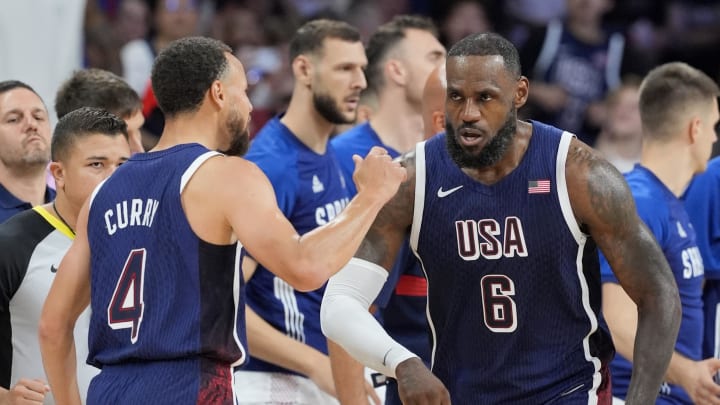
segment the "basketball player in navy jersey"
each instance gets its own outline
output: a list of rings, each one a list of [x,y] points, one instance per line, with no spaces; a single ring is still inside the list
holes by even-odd
[[[341,213],[352,196],[348,190],[352,185],[352,178],[344,179],[334,148],[329,145],[329,138],[336,125],[355,121],[360,93],[366,86],[364,71],[367,61],[359,33],[356,28],[344,22],[324,19],[309,21],[297,30],[290,43],[290,56],[295,82],[293,93],[286,112],[270,120],[253,140],[246,158],[257,164],[271,182],[279,208],[301,235],[328,222]],[[327,340],[321,331],[319,316],[324,287],[312,291],[300,292],[262,265],[258,266],[252,259],[246,258],[243,264],[244,275],[247,282],[247,325],[248,343],[253,355],[246,366],[236,374],[236,388],[240,404],[337,404],[327,348]]]
[[[639,107],[643,132],[642,159],[626,177],[637,207],[639,215],[655,236],[670,266],[679,290],[682,306],[682,320],[674,350],[657,403],[662,404],[720,404],[720,386],[713,381],[713,376],[720,368],[720,359],[702,357],[703,315],[702,286],[704,279],[704,266],[696,239],[696,232],[680,199],[693,175],[705,170],[716,137],[715,128],[719,118],[717,98],[720,94],[717,84],[704,73],[684,63],[669,63],[650,70],[640,86]],[[601,260],[602,270],[603,312],[616,346],[617,354],[611,365],[613,380],[613,396],[622,399],[626,398],[632,372],[638,366],[632,345],[638,320],[633,302],[618,284],[618,280],[606,261]]]
[[[369,39],[366,49],[368,60],[367,74],[369,91],[377,96],[378,105],[369,120],[335,137],[331,142],[348,179],[352,176],[352,156],[356,154],[363,155],[374,146],[384,147],[393,158],[412,149],[416,143],[423,139],[423,92],[425,83],[432,70],[444,62],[445,50],[437,38],[436,28],[431,20],[417,16],[400,15],[378,28]],[[426,281],[417,260],[405,242],[394,266],[393,276],[375,302],[388,332],[430,365],[430,346],[427,322],[425,314],[426,292]],[[344,405],[367,403],[362,392],[362,366],[330,343],[331,357],[338,396]],[[387,383],[385,402],[389,405],[400,404],[395,384],[392,380]]]
[[[103,369],[91,382],[87,403],[234,404],[232,369],[247,360],[244,321],[244,288],[239,268],[243,249],[296,288],[308,291],[319,287],[352,256],[382,205],[392,196],[407,173],[377,147],[365,159],[357,158],[358,168],[355,178],[361,193],[327,226],[299,236],[277,207],[270,183],[255,165],[241,158],[219,154],[216,150],[242,154],[248,143],[247,124],[251,108],[243,66],[232,54],[229,47],[213,39],[193,37],[174,41],[158,55],[153,66],[152,86],[167,120],[163,134],[154,151],[135,155],[110,178],[98,186],[79,213],[76,238],[61,264],[41,315],[39,334],[45,369],[57,402],[79,404],[72,328],[80,312],[91,304],[88,362]]]
[[[447,55],[447,133],[419,144],[414,153],[402,157],[410,177],[379,215],[354,259],[328,283],[321,311],[324,333],[367,365],[397,378],[400,396],[404,404],[450,403],[468,404],[611,403],[608,364],[614,353],[609,335],[598,325],[600,306],[600,274],[596,245],[605,253],[623,287],[638,306],[639,321],[634,353],[639,372],[634,373],[628,396],[629,403],[646,404],[654,402],[676,338],[681,313],[678,292],[660,248],[637,215],[626,183],[614,168],[571,134],[538,122],[517,121],[516,110],[528,99],[529,83],[521,73],[517,50],[498,34],[473,34],[456,43]],[[408,228],[412,248],[420,260],[428,281],[428,314],[433,340],[432,375],[415,355],[389,337],[366,311],[384,282]]]

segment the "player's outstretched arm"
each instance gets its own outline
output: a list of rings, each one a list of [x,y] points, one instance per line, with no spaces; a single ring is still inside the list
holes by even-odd
[[[580,225],[586,227],[592,237],[607,259],[622,287],[637,307],[637,329],[633,353],[633,372],[627,397],[627,404],[645,404],[654,402],[668,366],[677,336],[681,317],[681,307],[677,287],[667,261],[653,236],[637,214],[631,193],[624,179],[619,172],[590,148],[578,141],[572,140],[568,154],[566,169],[567,184],[573,211]]]
[[[321,325],[325,335],[367,366],[397,379],[400,396],[403,404],[450,404],[449,394],[442,384],[425,366],[419,358],[391,338],[367,310],[382,288],[408,230],[412,223],[415,192],[415,156],[411,153],[402,157],[400,161],[408,169],[408,180],[401,185],[397,193],[381,210],[360,247],[355,258],[328,282],[321,308]]]
[[[278,207],[271,184],[261,170],[252,163],[240,158],[224,156],[209,159],[195,173],[183,191],[182,201],[190,225],[197,235],[211,243],[231,243],[229,235],[235,234],[253,258],[298,290],[309,291],[320,287],[352,257],[380,209],[395,193],[399,185],[406,177],[406,170],[392,160],[383,148],[373,148],[365,159],[358,159],[355,177],[361,191],[340,214],[327,224],[300,236]]]
[[[87,237],[88,203],[87,201],[79,213],[77,224],[77,233],[73,242],[60,264],[42,311],[39,327],[39,341],[45,370],[56,404],[80,404],[81,400],[77,383],[75,343],[73,333],[76,320],[90,302],[90,250]]]

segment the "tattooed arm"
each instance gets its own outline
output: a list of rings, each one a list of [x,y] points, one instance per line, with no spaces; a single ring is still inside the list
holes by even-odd
[[[633,372],[626,400],[628,404],[639,404],[654,403],[674,349],[681,317],[681,307],[677,287],[667,261],[652,234],[638,216],[630,190],[620,173],[588,146],[573,139],[567,157],[566,176],[571,204],[578,223],[588,229],[590,234],[607,259],[620,284],[637,307],[637,328],[633,356]]]
[[[401,185],[397,193],[381,210],[361,245],[354,259],[328,282],[321,308],[321,326],[326,336],[364,364],[389,376],[397,378],[400,397],[404,404],[450,404],[449,395],[440,381],[429,371],[418,357],[394,341],[367,311],[381,289],[412,223],[415,192],[415,153],[409,153],[400,158],[401,163],[407,170],[407,181]],[[333,350],[330,356],[336,356],[337,350]],[[336,364],[342,364],[343,360],[336,360]]]

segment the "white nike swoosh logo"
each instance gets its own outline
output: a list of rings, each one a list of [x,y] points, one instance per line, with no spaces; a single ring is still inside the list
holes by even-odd
[[[464,185],[459,185],[461,186],[458,186],[448,190],[443,190],[441,186],[437,191],[437,195],[439,198],[443,198],[462,188],[463,186]]]

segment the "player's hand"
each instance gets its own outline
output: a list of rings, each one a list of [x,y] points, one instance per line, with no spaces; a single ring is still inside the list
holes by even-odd
[[[355,163],[355,170],[353,177],[358,193],[365,192],[370,192],[372,196],[379,199],[383,204],[392,198],[396,193],[400,185],[407,177],[406,169],[397,162],[393,161],[385,149],[378,147],[373,147],[364,159],[357,155],[352,156]]]
[[[10,389],[7,395],[7,403],[10,405],[32,405],[42,404],[46,394],[51,390],[45,381],[38,379],[34,379],[34,380],[22,378]]]
[[[399,394],[401,401],[404,405],[451,405],[450,396],[447,390],[439,379],[433,375],[419,358],[414,357],[400,363],[396,369],[396,376]]]
[[[686,369],[680,384],[686,391],[695,405],[720,405],[720,386],[713,381],[713,377],[720,369],[720,359],[710,358],[701,361],[692,361]]]

